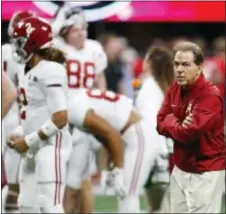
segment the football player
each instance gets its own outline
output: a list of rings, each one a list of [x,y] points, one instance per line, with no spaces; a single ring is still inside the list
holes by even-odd
[[[83,12],[80,8],[72,8],[66,4],[58,11],[58,12],[52,25],[55,26],[55,34],[59,29],[59,34],[54,41],[54,45],[66,54],[66,63],[68,82],[69,95],[70,99],[73,99],[73,95],[80,93],[80,89],[85,88],[99,88],[102,90],[106,90],[106,84],[104,70],[107,65],[107,57],[100,43],[94,40],[88,39],[88,25]],[[93,198],[91,188],[89,181],[84,180],[82,186],[83,186],[80,197],[82,197],[81,204],[79,205],[81,213],[91,213],[93,206]],[[75,127],[72,129],[73,146],[84,141],[88,144],[91,144],[93,149],[97,152],[100,148],[100,145],[98,141]],[[72,152],[72,159],[74,155]]]
[[[97,89],[91,90],[83,90],[73,98],[69,103],[68,113],[69,111],[69,120],[70,124],[95,136],[103,142],[113,140],[109,131],[113,128],[115,132],[120,133],[123,144],[124,152],[124,163],[123,171],[114,168],[107,177],[106,181],[107,185],[112,182],[111,178],[113,178],[114,188],[119,200],[119,213],[140,213],[139,200],[139,191],[146,181],[150,170],[154,164],[154,160],[158,151],[158,146],[149,131],[150,126],[136,111],[133,107],[133,101],[129,98],[123,95],[116,94],[110,91],[103,92]],[[89,162],[87,153],[91,150],[90,146],[85,142],[80,142],[75,149],[76,152],[69,161],[65,195],[64,200],[64,204],[65,212],[70,213],[74,211],[75,207],[74,207],[76,195],[81,187],[81,183],[83,179],[87,179],[89,166]],[[117,188],[121,186],[118,181],[120,176],[123,176],[125,187],[126,195],[121,194],[124,193]]]
[[[18,174],[19,170],[19,166],[21,157],[18,153],[8,147],[5,146],[8,138],[14,130],[18,127],[20,122],[19,115],[19,107],[18,102],[19,101],[15,100],[12,107],[3,121],[2,131],[4,137],[2,138],[3,144],[2,143],[3,151],[3,155],[5,167],[6,176],[8,187],[6,198],[4,202],[4,206],[5,212],[13,213],[13,212],[17,213],[18,211],[17,200],[19,192]],[[16,87],[18,87],[18,77],[19,73],[23,71],[24,65],[18,63],[15,59],[13,47],[11,43],[7,43],[2,45],[2,66],[4,70]],[[9,22],[8,33],[9,37],[13,36],[12,35],[13,29],[17,24],[20,21],[25,18],[36,16],[36,15],[33,11],[27,10],[29,11],[19,11],[15,12]]]

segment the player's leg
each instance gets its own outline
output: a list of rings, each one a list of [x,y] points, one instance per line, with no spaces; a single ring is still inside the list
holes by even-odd
[[[140,191],[145,183],[148,177],[151,168],[154,163],[155,153],[155,149],[150,142],[149,136],[141,123],[132,126],[125,132],[122,139],[126,142],[125,151],[124,165],[125,187],[127,191],[127,197],[122,200],[119,200],[119,213],[140,213],[139,195]]]
[[[169,213],[170,211],[170,198],[169,183],[167,186],[167,190],[166,188],[165,193],[162,200],[161,206],[160,213]]]
[[[2,213],[5,213],[4,206],[5,208],[5,201],[8,190],[8,186],[7,185],[5,172],[4,161],[2,157],[1,162],[1,170],[2,168],[1,175],[1,188],[2,192],[1,196],[2,196],[1,200],[2,208]]]
[[[150,181],[149,180],[151,180],[150,176],[148,180],[148,184],[147,182],[145,186],[146,199],[147,197],[148,211],[149,213],[153,213],[165,210],[165,206],[163,204],[163,199],[165,195],[168,185],[167,183],[163,183],[157,182],[159,183],[153,183]],[[166,212],[167,214],[167,211]]]
[[[90,147],[89,136],[85,133],[80,135],[79,142],[76,142],[73,146],[73,148],[69,159],[67,175],[66,184],[66,188],[64,198],[64,208],[66,213],[70,213],[75,211],[76,209],[83,213],[91,213],[93,209],[93,198],[91,186],[90,181],[90,169],[89,165],[90,151],[91,153]]]
[[[20,189],[20,193],[18,199],[18,204],[20,213],[40,213],[40,208],[37,196],[37,186],[35,172],[35,161],[36,160],[25,157],[21,159],[20,172],[19,179]]]
[[[90,149],[88,163],[86,169],[86,170],[83,176],[84,178],[82,182],[81,192],[80,199],[79,208],[80,213],[88,213],[92,212],[94,203],[94,199],[92,185],[92,176],[94,175],[98,176],[98,175],[100,171],[100,165],[98,165],[98,160],[96,159],[101,158],[98,156],[101,145],[98,140],[91,135],[87,136],[89,137]]]
[[[62,196],[64,189],[64,185],[62,169],[66,168],[66,162],[64,164],[64,159],[60,150],[58,147],[52,145],[48,145],[39,150],[38,154],[36,156],[36,173],[37,179],[38,193],[37,194],[41,209],[41,212],[46,213],[64,213],[62,203]],[[63,165],[65,164],[65,168]]]
[[[91,178],[87,178],[89,179],[86,179],[82,181],[81,195],[80,206],[80,210],[79,208],[80,213],[89,213],[93,211],[94,198],[93,193]]]
[[[158,154],[155,160],[155,164],[149,176],[148,182],[147,182],[145,186],[146,194],[148,201],[149,209],[149,213],[158,212],[166,212],[167,214],[167,210],[165,206],[162,206],[163,199],[169,184],[168,158],[168,154],[161,150],[159,156]],[[162,143],[160,142],[155,142],[158,143]]]
[[[14,104],[12,108],[5,118],[4,118],[2,130],[3,132],[2,140],[4,149],[4,162],[6,177],[7,182],[8,186],[8,190],[4,203],[4,207],[6,212],[11,213],[18,213],[18,207],[17,203],[19,192],[19,185],[18,178],[20,161],[21,157],[20,154],[13,150],[8,147],[7,147],[6,143],[7,139],[11,134],[19,125],[19,120],[17,112],[15,109],[17,108],[16,104]]]
[[[91,135],[89,135],[89,139],[90,147],[89,157],[85,172],[83,176],[83,178],[85,178],[82,182],[80,206],[80,213],[88,213],[92,212],[93,208],[94,200],[92,185],[91,178],[93,174],[97,173],[100,169],[100,167],[98,170],[97,157],[98,151],[99,151],[101,147],[101,143],[95,138]]]
[[[92,213],[93,209],[93,195],[92,186],[90,178],[88,178],[81,181],[81,187],[77,189],[72,188],[68,186],[66,186],[66,188],[64,198],[64,209],[66,213],[75,213],[73,212],[82,213]]]
[[[5,201],[5,211],[11,213],[16,213],[18,212],[18,208],[17,201],[19,193],[19,184],[18,180],[19,172],[19,167],[21,159],[21,156],[15,151],[9,148],[6,148],[4,158],[5,168],[6,178],[8,186],[8,192]]]
[[[63,206],[63,196],[65,188],[65,181],[66,177],[67,163],[71,149],[71,137],[67,131],[63,131],[52,137],[46,145],[39,150],[35,157],[36,163],[36,171],[38,191],[38,198],[42,212],[47,213],[64,213]]]

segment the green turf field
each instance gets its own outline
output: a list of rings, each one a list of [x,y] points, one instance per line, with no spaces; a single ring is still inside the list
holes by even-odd
[[[107,213],[110,212],[117,212],[117,201],[115,197],[113,196],[96,196],[95,199],[95,212]],[[141,207],[144,212],[145,212],[146,208],[145,199],[143,196],[140,199],[141,203]],[[225,213],[225,200],[223,200],[221,213]]]

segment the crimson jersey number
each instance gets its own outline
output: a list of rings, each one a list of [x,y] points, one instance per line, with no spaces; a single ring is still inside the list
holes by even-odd
[[[95,76],[95,67],[94,63],[90,62],[81,63],[80,61],[76,60],[67,60],[66,64],[68,79],[68,87],[71,88],[81,88],[79,87],[85,88],[89,88],[93,87]]]
[[[22,106],[21,109],[20,114],[20,118],[24,120],[25,118],[26,120],[26,112],[24,108],[23,110],[23,107],[27,108],[26,107],[28,104],[26,96],[25,89],[23,88],[19,88],[19,101]]]
[[[111,91],[104,91],[104,92],[98,89],[93,89],[95,90],[87,90],[86,92],[89,97],[94,98],[100,99],[104,99],[111,102],[115,102],[119,100],[120,96],[120,95]]]

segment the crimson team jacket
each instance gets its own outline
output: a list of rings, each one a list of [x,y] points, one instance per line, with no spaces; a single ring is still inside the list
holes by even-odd
[[[221,170],[225,169],[226,162],[226,147],[224,141],[224,129],[223,102],[218,88],[206,80],[202,74],[194,84],[183,90],[175,81],[171,86],[166,96],[162,106],[157,115],[157,129],[160,134],[174,139],[174,160],[177,167],[186,172],[197,173]],[[181,126],[183,121],[190,113],[192,113],[192,123],[185,128]]]

